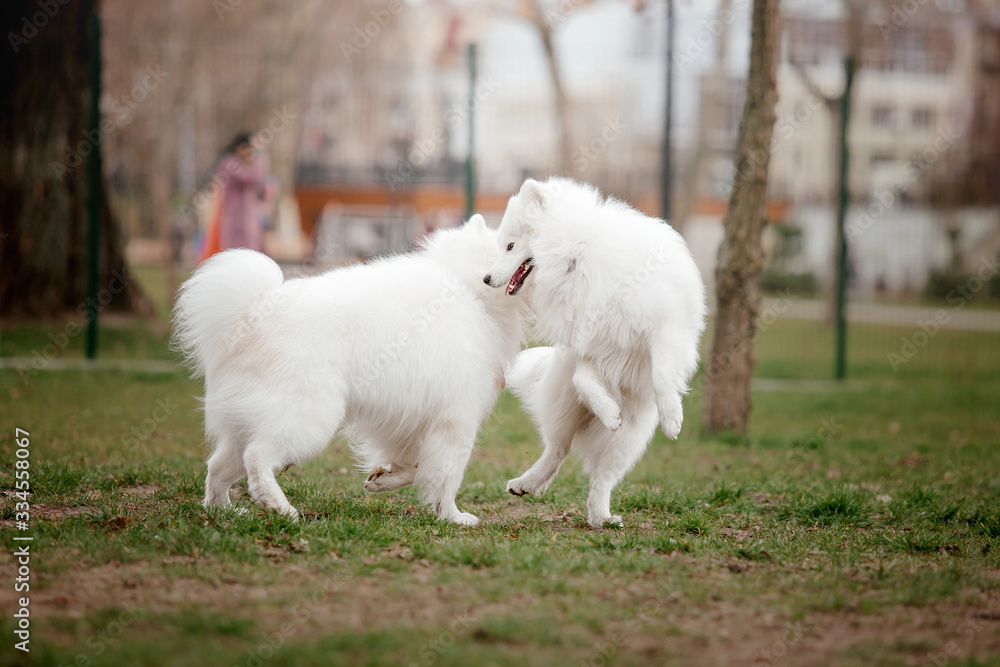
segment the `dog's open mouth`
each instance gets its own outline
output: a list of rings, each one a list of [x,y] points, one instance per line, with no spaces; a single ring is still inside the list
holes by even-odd
[[[533,269],[533,258],[529,258],[521,264],[512,277],[506,289],[506,295],[511,296],[516,295],[524,285],[524,281]]]

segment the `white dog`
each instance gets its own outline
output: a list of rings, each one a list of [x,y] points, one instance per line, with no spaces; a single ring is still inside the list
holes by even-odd
[[[250,493],[260,505],[294,517],[298,516],[275,479],[275,471],[320,453],[338,432],[350,437],[362,469],[373,471],[365,485],[367,491],[391,490],[414,482],[440,518],[471,526],[479,519],[458,509],[455,500],[480,425],[490,411],[503,384],[503,371],[515,357],[523,339],[526,306],[482,285],[482,275],[499,255],[495,232],[477,214],[462,228],[435,233],[423,251],[286,282],[278,265],[264,255],[248,250],[230,250],[213,257],[183,285],[175,310],[175,344],[206,382],[205,409],[206,435],[215,447],[208,461],[205,506],[228,506],[230,485],[247,474]]]
[[[536,334],[557,346],[522,351],[506,380],[535,420],[545,445],[544,454],[526,473],[508,483],[508,492],[519,496],[547,489],[573,444],[582,457],[590,480],[588,519],[595,526],[622,521],[610,513],[610,495],[615,486],[639,460],[659,423],[668,438],[677,438],[682,424],[682,397],[697,366],[699,341],[705,325],[706,307],[704,282],[682,237],[666,223],[643,215],[620,201],[604,199],[595,188],[557,177],[541,183],[529,179],[510,200],[497,235],[503,253],[483,280],[493,287],[506,286],[506,295],[525,293],[536,318]]]

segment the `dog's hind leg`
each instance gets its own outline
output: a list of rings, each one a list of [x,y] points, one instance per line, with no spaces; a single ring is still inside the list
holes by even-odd
[[[585,405],[598,417],[608,430],[615,431],[619,428],[621,421],[620,406],[608,391],[597,372],[596,368],[592,361],[579,357],[576,363],[576,368],[572,378],[573,384]]]
[[[541,493],[550,485],[570,450],[575,434],[590,418],[585,407],[580,401],[571,380],[575,367],[574,358],[567,356],[551,369],[542,380],[535,398],[536,403],[532,411],[537,417],[539,430],[544,444],[544,450],[540,458],[520,477],[510,480],[507,485],[508,492],[518,496]]]
[[[638,414],[623,414],[623,426],[616,432],[610,433],[593,423],[576,436],[575,445],[583,460],[585,470],[590,476],[590,485],[588,501],[588,522],[596,528],[606,524],[621,525],[621,516],[611,514],[610,505],[611,493],[624,476],[632,469],[642,456],[655,429],[656,413],[651,404],[644,409],[640,409]]]
[[[417,467],[394,463],[387,466],[376,466],[365,481],[364,490],[370,493],[392,491],[414,483]]]
[[[205,486],[205,496],[203,504],[206,507],[225,507],[230,504],[229,490],[233,483],[238,480],[246,474],[239,440],[231,434],[226,433],[219,441],[207,464],[208,469]]]
[[[461,427],[449,421],[430,428],[422,444],[415,472],[414,482],[420,489],[425,500],[432,508],[439,518],[463,525],[476,526],[480,520],[471,513],[461,512],[456,506],[456,496],[475,442],[475,428]]]
[[[248,488],[255,501],[263,507],[289,516],[294,519],[298,519],[298,511],[290,504],[275,477],[274,471],[284,466],[288,462],[281,458],[275,448],[260,440],[249,442],[243,457],[248,476]]]
[[[654,391],[661,429],[668,438],[676,439],[680,432],[683,420],[682,398],[687,389],[687,384],[697,367],[698,343],[697,336],[689,332],[672,328],[664,328],[652,339],[650,348],[652,377]]]
[[[585,421],[585,411],[578,402],[570,412],[551,416],[549,423],[541,427],[542,435],[545,446],[541,457],[520,477],[510,480],[507,485],[507,491],[513,495],[522,496],[529,494],[538,494],[544,492],[552,482],[563,462],[569,453],[578,426]]]

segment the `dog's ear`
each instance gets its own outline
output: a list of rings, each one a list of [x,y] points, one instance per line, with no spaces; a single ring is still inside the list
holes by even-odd
[[[527,179],[522,185],[519,194],[525,201],[526,205],[531,207],[544,208],[545,202],[545,191],[542,185],[534,179]]]
[[[487,231],[487,226],[484,217],[480,214],[474,214],[468,221],[468,225],[472,228],[479,232],[483,232]]]

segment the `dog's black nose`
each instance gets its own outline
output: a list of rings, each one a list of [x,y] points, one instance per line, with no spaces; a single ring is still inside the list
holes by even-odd
[[[491,281],[491,274],[488,274],[484,277],[483,282],[488,285],[489,285]]]

